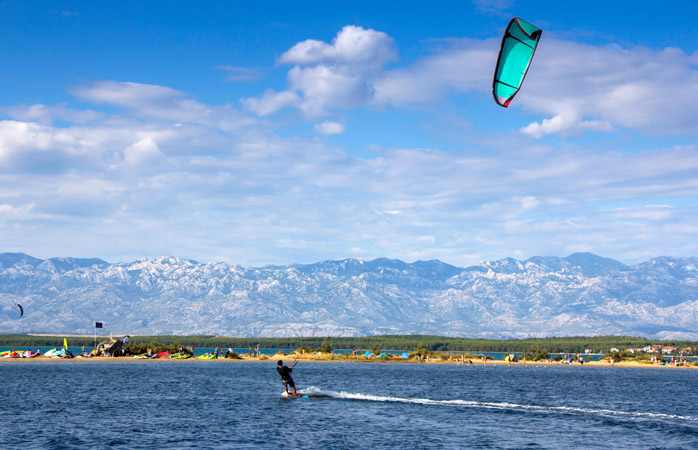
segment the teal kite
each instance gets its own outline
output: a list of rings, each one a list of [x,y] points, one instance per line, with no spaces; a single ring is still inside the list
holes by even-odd
[[[503,38],[493,80],[493,95],[495,100],[500,106],[507,107],[521,87],[533,57],[541,35],[542,30],[519,18],[513,18],[509,24]]]

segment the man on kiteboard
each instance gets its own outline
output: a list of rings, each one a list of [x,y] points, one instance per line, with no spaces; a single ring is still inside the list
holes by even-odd
[[[290,367],[283,365],[283,360],[278,361],[277,371],[280,375],[285,388],[286,393],[289,394],[289,385],[292,389],[292,395],[298,395],[297,390],[296,392],[295,384],[291,376],[291,372],[295,364],[291,365]]]

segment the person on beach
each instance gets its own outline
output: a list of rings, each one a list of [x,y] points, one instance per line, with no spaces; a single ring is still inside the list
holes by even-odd
[[[278,360],[277,372],[280,374],[286,393],[289,394],[289,385],[292,389],[292,395],[298,395],[297,390],[296,392],[295,384],[291,376],[292,369],[296,365],[287,366],[283,365],[283,360]]]

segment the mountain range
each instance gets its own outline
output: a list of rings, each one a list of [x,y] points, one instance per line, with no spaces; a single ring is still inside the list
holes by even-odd
[[[367,261],[352,259],[256,268],[214,262],[205,264],[172,256],[112,264],[99,259],[69,258],[38,259],[21,253],[0,253],[0,333],[53,333],[92,334],[95,320],[103,322],[105,332],[117,334],[194,334],[267,337],[300,336],[357,336],[381,334],[428,334],[465,337],[504,338],[587,335],[630,335],[661,339],[698,339],[698,257],[659,257],[633,266],[588,253],[576,253],[566,257],[533,257],[524,261],[508,258],[461,268],[435,260],[410,263],[384,258]],[[22,304],[25,316],[21,317],[14,303]]]

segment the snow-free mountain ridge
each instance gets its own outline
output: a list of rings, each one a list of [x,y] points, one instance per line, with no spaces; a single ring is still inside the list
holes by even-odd
[[[104,321],[105,331],[117,334],[202,334],[236,336],[352,336],[382,334],[432,334],[454,336],[496,338],[619,334],[657,338],[698,339],[698,257],[660,257],[632,266],[588,253],[576,253],[566,257],[533,257],[524,261],[508,258],[460,268],[435,260],[410,263],[383,258],[365,262],[356,259],[253,268],[216,262],[204,264],[174,257],[164,257],[112,264],[99,259],[63,258],[39,259],[20,253],[1,253],[0,258],[0,333],[35,332],[91,334],[94,321]],[[22,304],[26,314],[20,319],[13,302]]]

